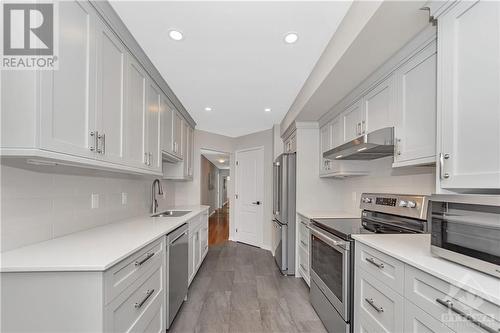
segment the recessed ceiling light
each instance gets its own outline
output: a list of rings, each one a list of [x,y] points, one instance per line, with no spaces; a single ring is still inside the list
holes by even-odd
[[[271,110],[271,108],[265,108],[264,111],[266,112],[270,112]]]
[[[205,111],[212,111],[212,108],[210,107],[205,107]]]
[[[297,33],[295,32],[290,32],[286,34],[284,38],[285,43],[289,44],[293,44],[293,43],[297,42],[298,38],[299,38]]]
[[[174,40],[177,41],[179,41],[183,39],[183,33],[177,30],[170,30],[169,33],[169,37]]]

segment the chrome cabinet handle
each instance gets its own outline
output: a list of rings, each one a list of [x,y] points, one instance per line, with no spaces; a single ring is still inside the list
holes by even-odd
[[[152,165],[153,164],[152,160],[153,162],[153,154],[151,153],[149,153],[149,165]]]
[[[481,322],[475,319],[470,315],[467,314],[461,310],[454,307],[453,303],[449,300],[443,300],[437,297],[436,302],[444,306],[454,312],[463,317],[477,326],[490,333],[498,333],[499,331],[493,329]]]
[[[155,255],[153,254],[155,253],[148,252],[145,257],[144,259],[137,261],[135,261],[135,267],[140,266],[146,262]]]
[[[96,143],[97,148],[97,152],[101,154],[104,154],[105,152],[105,134],[98,134],[96,135],[97,145]]]
[[[171,245],[175,243],[182,237],[185,235],[187,235],[187,232],[185,232],[179,235],[173,240],[170,242]]]
[[[364,119],[362,122],[361,129],[362,129],[362,133],[363,135],[366,131],[366,123]]]
[[[91,131],[90,134],[90,148],[89,146],[90,151],[96,151],[97,147],[97,143],[98,132],[96,131]]]
[[[384,311],[383,307],[378,306],[376,305],[374,300],[372,298],[368,299],[370,298],[365,298],[365,301],[373,307],[376,311],[380,313],[384,312]]]
[[[303,264],[300,264],[300,266],[306,273],[308,271],[304,266]]]
[[[306,243],[302,240],[300,241],[303,246],[307,246],[307,243]]]
[[[135,308],[137,309],[141,308],[144,304],[153,294],[155,290],[156,289],[146,290],[146,295],[140,302],[136,302],[134,305]]]
[[[379,268],[379,269],[383,269],[384,268],[384,264],[382,263],[376,263],[374,258],[365,258],[366,261]]]
[[[444,168],[444,161],[445,159],[449,159],[450,155],[448,154],[446,154],[440,153],[439,158],[440,169],[439,173],[441,181],[442,180],[447,179],[450,177],[448,173],[445,173],[443,172]]]

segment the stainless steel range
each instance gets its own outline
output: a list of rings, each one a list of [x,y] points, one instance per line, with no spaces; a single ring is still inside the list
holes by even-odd
[[[329,332],[352,332],[353,311],[354,259],[354,242],[351,236],[355,234],[366,233],[420,233],[427,232],[427,219],[428,197],[419,195],[405,195],[364,193],[361,198],[360,207],[362,211],[360,219],[312,219],[310,224],[311,238],[311,278],[310,301]]]

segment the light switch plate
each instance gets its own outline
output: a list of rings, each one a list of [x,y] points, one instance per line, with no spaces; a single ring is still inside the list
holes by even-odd
[[[96,209],[99,208],[99,194],[97,193],[92,193],[91,196],[91,207],[92,209]]]
[[[128,194],[126,192],[122,192],[121,197],[121,201],[122,205],[127,205],[128,201]]]

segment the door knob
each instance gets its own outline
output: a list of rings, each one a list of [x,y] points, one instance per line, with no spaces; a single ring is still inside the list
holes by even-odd
[[[259,205],[262,203],[259,201],[255,201],[257,202],[253,202],[251,203],[255,205]]]

